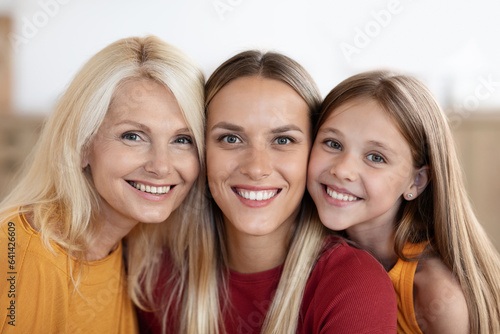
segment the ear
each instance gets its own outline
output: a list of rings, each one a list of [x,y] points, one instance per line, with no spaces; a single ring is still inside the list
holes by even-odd
[[[430,179],[429,171],[429,167],[426,165],[415,171],[414,178],[414,182],[404,194],[404,198],[409,201],[414,199],[418,197],[425,189],[429,183]]]
[[[81,156],[81,166],[82,170],[86,168],[89,164],[88,153],[88,149],[82,149]]]

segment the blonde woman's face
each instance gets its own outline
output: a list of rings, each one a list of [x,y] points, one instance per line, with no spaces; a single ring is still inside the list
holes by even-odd
[[[257,77],[244,77],[233,80],[220,90],[209,104],[207,118],[207,172],[210,189],[214,199],[223,212],[228,238],[238,235],[249,235],[253,236],[272,235],[281,240],[295,221],[301,199],[305,190],[308,156],[311,143],[310,136],[310,124],[307,104],[291,87],[279,81]]]
[[[88,154],[82,165],[89,165],[94,185],[102,199],[101,208],[101,216],[107,220],[118,224],[157,223],[164,221],[183,201],[199,174],[199,165],[197,152],[192,135],[184,119],[174,96],[163,86],[153,81],[144,79],[126,82],[116,93],[108,112],[92,143]]]
[[[347,229],[348,233],[357,231],[368,230],[374,233],[377,227],[388,227],[391,231],[404,194],[412,191],[416,198],[416,191],[414,187],[415,173],[410,147],[393,122],[374,100],[363,99],[348,102],[335,109],[320,127],[312,149],[308,171],[308,189],[316,205],[323,224],[335,231]]]

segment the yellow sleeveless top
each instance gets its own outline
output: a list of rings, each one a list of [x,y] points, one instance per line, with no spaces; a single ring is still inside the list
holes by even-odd
[[[104,259],[89,262],[84,269],[78,292],[74,291],[70,268],[74,268],[76,263],[73,258],[68,258],[66,251],[57,244],[52,244],[54,253],[47,249],[41,239],[40,234],[31,227],[24,217],[19,215],[0,225],[0,333],[66,333],[70,334],[89,333],[131,334],[138,333],[136,314],[127,292],[125,266],[122,255],[122,244]]]
[[[411,334],[424,334],[419,327],[415,316],[413,294],[413,287],[415,272],[419,261],[406,262],[399,258],[395,265],[388,273],[391,279],[396,292],[398,308],[398,317],[397,319],[398,333]],[[415,244],[407,243],[403,249],[403,253],[405,256],[410,258],[419,255],[425,248],[429,242],[424,242],[419,244]]]

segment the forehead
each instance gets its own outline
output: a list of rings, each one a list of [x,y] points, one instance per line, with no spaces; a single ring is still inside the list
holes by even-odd
[[[349,101],[334,109],[327,118],[322,126],[323,127],[345,128],[343,132],[347,135],[355,136],[360,139],[375,139],[381,141],[390,141],[395,146],[401,146],[410,147],[400,130],[400,128],[396,122],[384,108],[376,101],[372,99],[363,98]]]
[[[339,122],[347,120],[355,119],[359,120],[359,125],[371,122],[373,128],[388,126],[398,128],[396,122],[392,119],[390,115],[376,100],[369,98],[357,98],[343,103],[339,106],[330,111],[329,116],[325,119],[325,123],[333,121],[334,122]],[[362,122],[368,119],[370,119],[370,122]]]
[[[209,121],[216,118],[239,118],[243,117],[251,119],[258,119],[258,115],[270,117],[283,121],[298,118],[309,123],[309,109],[307,104],[301,96],[289,85],[278,80],[259,77],[260,76],[251,76],[236,79],[230,82],[217,93],[209,104],[207,117]]]

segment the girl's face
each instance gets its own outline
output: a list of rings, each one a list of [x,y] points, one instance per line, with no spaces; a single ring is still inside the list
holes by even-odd
[[[180,204],[191,188],[199,173],[199,163],[196,148],[190,131],[184,119],[174,96],[163,86],[151,80],[134,80],[125,83],[117,92],[83,162],[84,166],[89,166],[94,185],[101,198],[101,216],[108,221],[124,224],[134,224],[138,222],[157,223],[164,221]]]
[[[289,86],[279,81],[255,76],[234,79],[219,91],[208,106],[207,121],[207,174],[210,189],[215,201],[223,213],[227,231],[230,236],[237,234],[260,236],[289,231],[289,227],[294,223],[305,188],[308,156],[311,143],[309,114],[306,102]]]
[[[376,101],[369,99],[358,99],[346,103],[334,110],[320,127],[312,149],[308,172],[308,189],[316,205],[323,224],[333,230],[360,231],[394,223],[398,210],[403,199],[402,195],[411,192],[416,195],[414,183],[416,172],[413,163],[410,147],[394,123]]]

